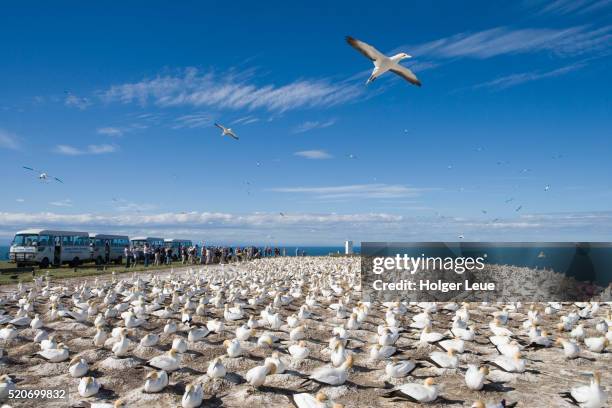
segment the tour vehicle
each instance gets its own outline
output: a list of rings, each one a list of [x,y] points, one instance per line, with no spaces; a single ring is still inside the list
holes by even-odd
[[[142,250],[145,243],[148,243],[151,248],[164,247],[164,239],[155,237],[135,237],[130,239],[130,242],[132,249]]]
[[[121,265],[124,254],[125,247],[130,246],[130,241],[128,236],[122,235],[103,234],[95,233],[89,233],[91,258],[98,264],[114,262]]]
[[[193,244],[191,240],[179,239],[165,239],[164,244],[166,248],[172,248],[172,258],[176,261],[179,257],[178,251],[179,247],[184,248],[184,247],[188,247],[188,248],[193,246]]]
[[[45,269],[51,265],[57,266],[66,263],[76,267],[81,263],[91,259],[90,244],[89,234],[84,232],[38,229],[29,229],[17,232],[9,249],[9,261],[17,264],[18,267],[29,265],[37,265]]]

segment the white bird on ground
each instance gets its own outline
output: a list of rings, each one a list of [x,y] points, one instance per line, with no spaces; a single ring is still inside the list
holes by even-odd
[[[15,329],[13,325],[10,324],[5,327],[1,329],[0,330],[0,339],[4,340],[5,341],[9,341],[15,338],[17,334],[17,330]]]
[[[43,350],[37,353],[38,354],[49,361],[56,363],[64,361],[69,358],[69,351],[67,347],[63,343],[59,343],[55,349],[49,349]]]
[[[581,386],[573,388],[570,392],[562,393],[562,396],[569,399],[581,408],[598,408],[605,407],[607,403],[607,394],[601,386],[600,383],[600,373],[594,372],[590,385]]]
[[[437,351],[431,353],[427,361],[431,362],[436,366],[440,368],[457,368],[459,362],[458,358],[455,354],[455,350],[451,348],[446,353]]]
[[[421,83],[413,72],[409,69],[399,64],[400,61],[404,59],[411,58],[411,56],[402,52],[390,57],[388,57],[372,46],[366,43],[349,36],[346,36],[346,42],[373,62],[374,68],[366,84],[368,84],[386,72],[390,71],[398,75],[414,85],[421,86]]]
[[[438,396],[438,388],[434,383],[434,381],[432,377],[425,379],[423,384],[411,383],[403,384],[392,391],[387,395],[394,396],[399,396],[401,397],[417,403],[425,403],[434,401]]]
[[[219,358],[215,358],[209,365],[207,369],[207,375],[211,378],[223,378],[226,374],[226,369]]]
[[[199,327],[201,328],[193,327],[188,333],[188,340],[189,342],[193,342],[200,341],[206,337],[210,332],[207,327]]]
[[[149,365],[168,372],[176,371],[180,367],[181,357],[175,349],[170,349],[167,353],[159,356],[154,357],[149,360]]]
[[[240,356],[242,352],[241,348],[240,341],[236,339],[231,339],[233,340],[226,340],[222,343],[226,348],[226,350],[228,357],[233,358],[238,357]]]
[[[296,362],[300,362],[307,358],[309,354],[309,350],[306,346],[306,344],[304,340],[300,340],[297,344],[292,344],[294,345],[289,346],[288,350],[290,354]]]
[[[307,393],[299,393],[293,395],[293,400],[297,408],[337,408],[340,404],[336,404],[329,400],[327,395],[322,392],[318,392],[315,397]]]
[[[389,377],[394,378],[401,378],[406,376],[416,368],[416,364],[409,360],[398,361],[395,357],[393,360],[387,363],[385,368],[385,372]]]
[[[99,382],[93,377],[83,377],[80,382],[78,386],[78,392],[81,397],[89,397],[94,395],[98,393],[100,386]]]
[[[473,364],[469,364],[467,370],[465,374],[465,382],[469,389],[474,390],[480,390],[484,387],[484,382],[489,372],[487,367],[484,366],[479,368]]]
[[[600,353],[604,351],[608,344],[608,342],[607,338],[602,336],[603,337],[592,337],[586,338],[584,339],[584,343],[591,352]]]
[[[184,338],[180,337],[175,337],[173,340],[172,345],[172,349],[174,349],[179,353],[184,353],[188,350],[188,345]]]
[[[77,378],[82,377],[86,375],[88,371],[88,365],[86,361],[82,358],[75,358],[70,362],[69,367],[69,372],[72,377]]]
[[[264,384],[267,374],[275,374],[276,370],[276,366],[272,362],[268,361],[263,365],[254,367],[247,371],[245,378],[249,384],[256,388]]]
[[[266,358],[264,362],[264,364],[266,363],[270,363],[274,364],[276,368],[275,373],[276,374],[282,374],[285,370],[285,364],[280,357],[279,353],[275,351],[275,352],[272,353],[271,357]]]
[[[580,350],[579,346],[574,342],[560,337],[556,339],[556,344],[558,344],[562,345],[564,352],[565,357],[571,359],[578,357]]]
[[[490,362],[490,364],[506,372],[513,373],[520,373],[524,372],[526,368],[526,364],[524,360],[520,358],[520,353],[517,352],[513,357],[510,357],[502,355],[498,356],[494,361]]]
[[[140,341],[140,346],[145,347],[152,347],[158,344],[160,338],[158,334],[154,333],[149,333],[142,337]]]
[[[189,384],[186,388],[183,396],[181,402],[182,408],[195,408],[200,406],[202,402],[203,398],[203,390],[201,384],[197,384],[195,385]]]
[[[246,341],[250,338],[253,333],[253,329],[249,328],[248,325],[244,324],[243,325],[236,328],[236,338],[241,341]]]
[[[9,391],[17,389],[16,388],[16,386],[8,375],[5,374],[0,376],[0,400],[5,400],[9,395]]]
[[[339,367],[335,367],[325,366],[316,368],[312,373],[309,378],[318,382],[330,385],[340,385],[346,382],[348,378],[348,370],[352,367],[353,363],[353,358],[352,354],[349,354],[343,364]]]
[[[222,136],[228,136],[234,138],[235,140],[239,140],[238,136],[235,134],[231,128],[227,128],[220,124],[216,123],[214,125],[220,129],[222,130]]]
[[[144,392],[151,393],[156,393],[161,391],[168,385],[169,381],[166,371],[161,370],[159,371],[153,371],[147,374],[144,387]]]

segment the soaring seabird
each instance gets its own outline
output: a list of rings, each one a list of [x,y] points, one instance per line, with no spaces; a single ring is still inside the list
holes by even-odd
[[[35,169],[27,166],[22,166],[24,169],[35,172],[39,173],[38,178],[42,181],[47,181],[52,179],[63,184],[63,181],[59,178],[49,175],[47,172],[38,170]]]
[[[347,36],[346,39],[347,43],[368,58],[373,61],[374,67],[371,75],[365,84],[368,84],[386,72],[389,71],[393,72],[416,86],[421,86],[421,83],[413,72],[409,69],[399,64],[400,61],[407,58],[411,58],[411,56],[402,52],[390,57],[388,57],[380,52],[372,46],[366,43],[349,36]]]
[[[231,128],[227,128],[222,125],[215,123],[214,125],[220,129],[222,130],[222,136],[229,136],[235,139],[235,140],[239,140],[238,136],[233,132]]]

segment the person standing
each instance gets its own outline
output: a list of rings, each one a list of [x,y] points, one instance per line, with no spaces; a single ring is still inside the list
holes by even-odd
[[[131,251],[129,247],[130,246],[125,246],[124,250],[124,254],[126,261],[126,269],[130,268],[131,261],[132,255]]]
[[[150,252],[150,248],[148,243],[145,243],[144,246],[143,250],[144,254],[144,264],[145,268],[148,267],[149,261]]]

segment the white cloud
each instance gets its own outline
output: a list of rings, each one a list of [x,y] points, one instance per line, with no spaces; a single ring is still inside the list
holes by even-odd
[[[449,58],[466,57],[484,59],[503,55],[547,51],[558,55],[573,56],[599,51],[609,48],[612,30],[612,25],[596,28],[589,26],[578,26],[560,29],[534,28],[514,29],[507,27],[497,27],[473,33],[467,32],[454,35],[414,46],[405,46],[400,48],[409,49],[411,54],[420,57]]]
[[[13,133],[0,129],[0,148],[4,148],[14,150],[19,150],[20,144],[17,136]]]
[[[202,73],[194,68],[189,68],[177,75],[167,75],[132,83],[119,84],[99,93],[102,100],[106,102],[139,103],[143,105],[153,103],[161,107],[191,106],[196,107],[212,107],[224,109],[262,109],[277,113],[301,108],[328,107],[347,102],[361,95],[365,89],[353,83],[332,81],[328,79],[301,79],[282,85],[271,84],[255,85],[251,74],[232,73],[218,74],[211,72]]]
[[[83,149],[68,145],[57,145],[54,150],[56,153],[66,155],[72,156],[83,155],[95,155],[111,153],[115,152],[119,149],[116,145],[104,144],[98,145],[88,145],[87,148]]]
[[[459,234],[463,234],[466,240],[515,241],[605,241],[609,239],[609,232],[612,227],[612,212],[593,212],[558,214],[536,214],[498,220],[494,223],[482,220],[453,217],[413,217],[384,213],[322,214],[285,212],[285,217],[275,213],[258,213],[240,214],[204,212],[141,214],[61,214],[50,212],[33,213],[21,212],[0,212],[0,236],[8,238],[17,230],[30,226],[49,227],[90,231],[124,233],[132,236],[143,234],[166,236],[177,236],[210,242],[247,243],[266,243],[272,241],[281,245],[300,244],[325,245],[334,244],[340,246],[345,239],[352,239],[356,242],[365,241],[456,241]]]
[[[549,2],[541,9],[541,13],[562,14],[584,14],[600,10],[611,5],[612,5],[612,0],[554,0],[556,1]]]
[[[479,84],[475,85],[474,88],[481,88],[504,89],[525,83],[548,78],[558,77],[577,70],[581,68],[586,64],[582,63],[577,63],[552,70],[543,72],[539,71],[517,73],[505,76]]]
[[[175,129],[186,128],[195,128],[208,127],[213,124],[213,120],[210,114],[206,113],[195,113],[191,114],[183,115],[175,119],[175,124],[171,127]]]
[[[294,128],[292,132],[297,134],[298,133],[303,133],[315,129],[321,129],[329,127],[335,124],[336,120],[334,119],[330,119],[326,121],[306,121],[300,124]]]
[[[258,117],[253,116],[249,115],[249,116],[242,117],[238,119],[233,121],[232,124],[238,124],[245,125],[257,122],[260,120]]]
[[[415,197],[421,195],[421,193],[429,189],[424,189],[414,188],[402,185],[376,184],[359,184],[355,185],[334,186],[318,187],[289,187],[269,189],[271,191],[285,193],[297,193],[313,195],[323,199],[354,198],[392,198]]]
[[[48,203],[51,205],[59,207],[72,207],[73,205],[72,200],[68,199],[63,199],[65,200],[61,200],[50,202]]]
[[[333,156],[323,150],[307,150],[303,151],[299,151],[294,153],[294,155],[302,157],[308,159],[318,160],[323,159],[329,159],[333,158]]]
[[[97,129],[97,133],[102,135],[115,137],[122,136],[124,132],[124,130],[120,128],[116,127],[102,127],[104,128],[99,128]]]
[[[65,98],[63,103],[67,106],[71,107],[75,107],[81,110],[84,110],[88,108],[91,104],[90,100],[86,98],[82,97],[79,97],[73,94],[69,93]]]
[[[25,199],[21,198],[17,198],[16,201],[17,202],[21,203],[25,202]]]

